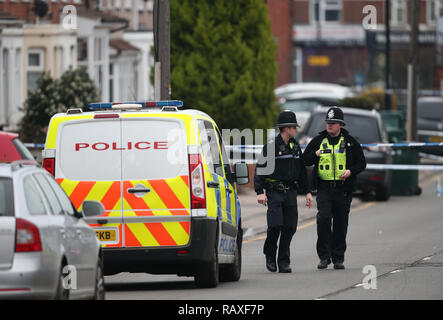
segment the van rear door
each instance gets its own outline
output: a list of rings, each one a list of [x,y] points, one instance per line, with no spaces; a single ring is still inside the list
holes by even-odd
[[[104,118],[83,120],[65,121],[60,124],[57,140],[55,178],[70,198],[76,209],[80,211],[84,200],[93,200],[101,202],[105,209],[104,215],[97,217],[90,217],[85,219],[95,230],[97,236],[104,247],[123,247],[124,239],[122,220],[121,181],[122,151],[124,147],[121,143],[121,129],[120,118]]]
[[[186,129],[182,120],[173,118],[151,117],[122,117],[122,143],[125,147],[122,151],[123,162],[122,171],[123,218],[126,247],[144,247],[183,246],[188,243],[190,232],[190,205],[189,172],[187,156],[187,138]]]

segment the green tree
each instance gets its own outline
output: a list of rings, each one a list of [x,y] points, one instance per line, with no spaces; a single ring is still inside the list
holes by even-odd
[[[81,108],[85,111],[90,103],[99,100],[98,91],[93,82],[85,70],[81,68],[76,70],[71,69],[65,72],[60,79],[54,79],[47,73],[43,73],[37,81],[37,89],[28,91],[28,97],[24,104],[24,115],[21,122],[21,139],[25,141],[44,142],[46,135],[46,130],[50,119],[55,113],[64,112],[70,108]]]
[[[171,0],[171,78],[173,99],[183,100],[186,107],[202,110],[214,118],[221,128],[268,128],[274,124],[278,111],[275,105],[275,99],[273,91],[275,87],[277,68],[275,59],[276,47],[271,31],[266,3],[262,0],[240,0],[232,1],[216,0],[206,1],[184,0]]]

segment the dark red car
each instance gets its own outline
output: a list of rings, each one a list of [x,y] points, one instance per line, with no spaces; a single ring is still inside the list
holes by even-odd
[[[32,154],[18,138],[17,134],[5,132],[0,131],[0,162],[10,162],[18,160],[35,160]]]

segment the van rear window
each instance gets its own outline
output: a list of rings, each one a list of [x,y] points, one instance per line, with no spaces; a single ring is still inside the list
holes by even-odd
[[[13,190],[13,186],[12,179],[8,178],[4,178],[0,177],[0,216],[14,216],[14,205]]]
[[[110,181],[121,180],[121,152],[117,149],[121,147],[121,143],[120,120],[95,120],[91,121],[66,122],[61,126],[59,135],[57,141],[58,152],[56,162],[56,176],[66,178],[70,180],[92,181],[101,180],[106,180]]]
[[[122,123],[122,174],[123,180],[152,179],[164,179],[171,178],[188,173],[187,172],[187,136],[183,124],[180,120],[152,118],[126,118]]]
[[[56,167],[60,169],[61,173],[56,172],[56,176],[66,178],[70,180],[97,181],[135,180],[140,179],[166,179],[187,173],[187,138],[184,126],[181,120],[154,118],[123,118],[115,120],[98,120],[66,123],[61,129],[61,134],[58,143],[59,154],[57,154]]]

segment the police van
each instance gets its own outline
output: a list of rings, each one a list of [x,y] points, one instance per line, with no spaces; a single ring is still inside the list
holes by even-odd
[[[54,115],[50,120],[43,155],[43,167],[51,173],[65,191],[78,211],[82,211],[83,201],[96,201],[101,210],[97,210],[94,216],[88,215],[83,218],[94,228],[103,248],[105,275],[122,272],[143,272],[155,274],[176,274],[182,276],[194,276],[197,287],[215,287],[219,281],[238,281],[241,273],[241,246],[242,242],[241,211],[236,185],[250,182],[246,163],[237,163],[231,168],[219,129],[213,119],[205,113],[195,110],[179,110],[184,104],[180,101],[168,101],[117,103],[95,103],[90,105],[91,112],[84,112],[80,109],[73,109]]]

